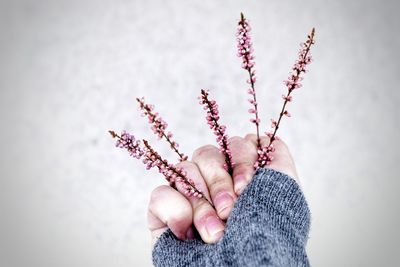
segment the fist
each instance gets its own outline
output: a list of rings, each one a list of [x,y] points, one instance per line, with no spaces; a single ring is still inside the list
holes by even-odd
[[[256,135],[249,134],[244,137],[233,137],[229,139],[229,146],[231,150],[234,165],[232,177],[224,168],[225,159],[217,147],[210,145],[203,146],[195,150],[190,161],[180,162],[177,166],[183,168],[194,182],[196,186],[212,204],[203,198],[189,197],[166,185],[159,186],[152,192],[148,208],[148,227],[152,234],[153,244],[160,235],[169,228],[178,239],[194,239],[194,230],[198,232],[204,242],[209,243],[216,243],[223,236],[226,221],[238,197],[251,181],[255,171],[253,166],[257,159]],[[273,161],[267,167],[286,174],[290,176],[298,182],[298,178],[294,163],[287,146],[282,140],[274,140]],[[262,146],[269,145],[269,138],[265,136],[260,138]]]

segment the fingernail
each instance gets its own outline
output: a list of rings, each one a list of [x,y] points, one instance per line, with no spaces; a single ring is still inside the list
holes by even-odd
[[[212,237],[216,239],[218,239],[218,237],[222,236],[224,228],[224,226],[222,222],[217,217],[213,216],[209,216],[206,221],[206,227],[205,225],[206,230],[210,237]]]
[[[186,235],[187,239],[191,239],[190,240],[194,239],[194,232],[192,227],[188,227],[190,228],[188,229]]]
[[[232,208],[234,201],[231,195],[227,192],[219,192],[214,199],[214,203],[217,209],[218,215],[222,218],[220,219],[224,219],[229,215],[230,211]]]

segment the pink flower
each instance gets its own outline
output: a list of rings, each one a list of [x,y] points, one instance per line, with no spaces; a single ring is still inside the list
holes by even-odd
[[[128,151],[130,155],[138,159],[142,159],[142,161],[145,165],[147,170],[155,167],[158,168],[159,172],[162,173],[171,186],[176,189],[176,184],[179,183],[184,190],[185,195],[189,197],[193,196],[199,198],[204,198],[211,203],[204,195],[201,190],[197,189],[193,181],[188,177],[186,172],[182,169],[174,166],[164,159],[149,145],[148,141],[143,140],[143,147],[140,141],[136,140],[134,136],[124,131],[119,135],[113,131],[109,131],[109,132],[113,138],[117,138],[116,146],[120,148],[124,149]]]
[[[271,119],[271,128],[276,128],[278,123],[276,123],[278,122],[273,119]]]
[[[272,147],[274,141],[278,139],[276,135],[278,129],[283,116],[291,117],[291,115],[286,109],[287,104],[292,101],[291,93],[296,89],[301,88],[301,82],[304,78],[300,75],[306,72],[306,66],[312,62],[312,58],[310,54],[310,50],[311,46],[315,43],[314,38],[315,30],[313,28],[306,42],[300,44],[301,48],[298,54],[298,59],[296,60],[288,79],[283,82],[287,88],[287,95],[281,95],[284,101],[283,106],[280,113],[277,121],[272,119],[271,122],[271,127],[275,130],[271,133],[266,133],[270,138],[269,145],[258,150],[260,155],[256,164],[256,168],[265,166],[269,164],[272,160],[271,154],[273,151]]]
[[[153,167],[157,167],[160,173],[162,173],[171,186],[176,187],[176,183],[178,183],[182,186],[185,191],[184,192],[188,197],[193,196],[199,198],[205,197],[201,191],[197,189],[193,181],[188,177],[186,172],[182,168],[176,167],[172,164],[168,163],[168,161],[164,159],[149,145],[148,141],[144,140],[143,139],[145,158],[143,159],[143,163],[146,164],[146,168],[149,169]]]
[[[254,114],[255,118],[250,119],[250,122],[255,124],[256,128],[257,138],[257,146],[259,150],[261,147],[261,143],[259,133],[259,126],[260,120],[258,114],[258,105],[256,97],[255,84],[257,79],[255,75],[256,72],[253,68],[255,64],[254,59],[253,49],[250,34],[251,28],[248,21],[244,16],[241,12],[241,18],[238,23],[237,35],[236,33],[238,43],[237,45],[238,51],[237,55],[242,58],[242,68],[246,70],[249,74],[249,78],[246,82],[252,86],[248,90],[248,94],[252,96],[252,99],[249,99],[250,104],[252,104],[253,108],[249,109],[249,113]]]
[[[231,152],[228,145],[228,136],[226,133],[226,125],[219,125],[219,117],[220,119],[219,113],[218,106],[215,100],[209,100],[208,95],[208,91],[204,90],[201,90],[201,96],[199,97],[200,103],[207,112],[206,119],[207,123],[214,133],[221,152],[224,155],[226,164],[225,162],[224,166],[223,166],[228,173],[232,174],[233,170],[233,164]]]
[[[286,102],[291,102],[292,100],[292,96],[291,95],[287,96],[286,95],[282,95],[283,100],[288,101]]]
[[[141,98],[136,98],[137,102],[139,103],[139,107],[142,111],[142,116],[147,116],[149,122],[151,126],[151,128],[155,135],[160,139],[164,138],[170,145],[171,148],[178,154],[180,161],[185,161],[188,157],[179,151],[178,148],[179,147],[178,143],[172,140],[173,134],[170,132],[166,132],[166,128],[168,127],[168,124],[161,118],[157,112],[154,112],[154,105],[146,104],[144,99],[143,97]]]
[[[113,138],[118,138],[117,142],[116,143],[116,147],[122,148],[127,150],[132,157],[139,159],[143,156],[144,153],[140,146],[140,141],[135,139],[136,138],[132,135],[131,135],[125,131],[122,132],[120,136],[113,131],[109,131]]]

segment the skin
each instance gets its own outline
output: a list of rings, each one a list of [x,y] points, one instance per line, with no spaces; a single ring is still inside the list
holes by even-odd
[[[210,145],[203,146],[194,151],[191,161],[182,162],[177,165],[186,170],[189,176],[204,194],[206,198],[212,200],[215,209],[205,200],[192,197],[188,197],[165,185],[160,186],[153,190],[148,207],[148,227],[152,235],[153,245],[159,236],[169,228],[180,240],[192,239],[195,227],[205,243],[216,243],[224,234],[225,222],[229,216],[234,204],[238,197],[250,182],[254,174],[253,166],[257,158],[256,141],[256,135],[248,134],[244,138],[236,136],[229,139],[230,147],[235,164],[232,177],[223,169],[224,158],[217,147]],[[281,140],[274,140],[274,146],[273,161],[267,167],[281,172],[293,177],[298,184],[299,182],[294,162],[286,144]],[[265,136],[260,138],[263,146],[268,145],[270,139]],[[178,187],[178,191],[183,192],[183,189]]]

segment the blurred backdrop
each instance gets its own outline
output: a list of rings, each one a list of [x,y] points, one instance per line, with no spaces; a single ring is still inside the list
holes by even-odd
[[[269,128],[269,119],[277,116],[285,88],[282,83],[295,60],[300,43],[312,27],[316,27],[316,44],[313,51],[314,61],[305,77],[303,88],[295,92],[294,101],[289,108],[293,117],[283,122],[280,135],[291,148],[312,213],[312,226],[307,250],[312,266],[399,266],[399,173],[399,82],[400,34],[399,5],[397,1],[153,1],[92,1],[80,0],[56,1],[2,0],[0,6],[0,154],[0,266],[151,266],[150,237],[146,227],[146,208],[151,190],[165,181],[154,171],[145,171],[143,165],[116,148],[106,130],[130,130],[138,136],[155,140],[145,120],[140,117],[134,98],[142,95],[156,107],[168,122],[183,150],[189,154],[198,147],[215,141],[206,125],[203,111],[198,104],[197,97],[201,88],[208,88],[219,103],[223,121],[228,127],[228,134],[242,136],[255,130],[249,122],[245,72],[240,68],[240,59],[236,57],[236,24],[242,10],[253,24],[253,36],[258,76],[257,88],[263,129]],[[155,143],[158,150],[171,161],[175,157],[164,143]]]

